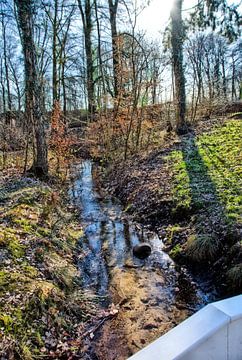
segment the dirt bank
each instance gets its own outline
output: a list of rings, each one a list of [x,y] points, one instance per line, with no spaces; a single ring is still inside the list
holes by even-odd
[[[113,165],[104,176],[104,183],[107,191],[112,193],[121,200],[126,211],[132,215],[135,219],[151,228],[156,230],[165,243],[168,252],[178,262],[192,266],[203,271],[209,268],[209,272],[214,275],[220,290],[228,295],[240,292],[242,284],[242,255],[241,232],[241,144],[240,140],[241,126],[241,121],[236,120],[206,121],[189,134],[179,138],[174,136],[168,140],[159,148],[139,156],[135,156],[126,162]]]

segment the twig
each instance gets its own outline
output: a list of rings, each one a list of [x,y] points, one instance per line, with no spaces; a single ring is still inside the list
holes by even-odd
[[[178,303],[177,303],[175,304],[174,304],[177,309],[182,310],[188,310],[194,312],[196,311],[196,309],[192,307],[182,304]]]
[[[104,323],[105,322],[110,319],[114,317],[117,314],[109,314],[100,321],[99,322],[95,327],[87,331],[83,334],[82,333],[81,340],[88,336],[90,336],[90,335],[95,333]]]

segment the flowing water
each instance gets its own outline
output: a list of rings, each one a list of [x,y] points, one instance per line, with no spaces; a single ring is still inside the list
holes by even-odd
[[[92,346],[92,355],[87,355],[87,359],[123,360],[167,331],[205,304],[213,299],[213,294],[203,290],[205,284],[199,285],[187,273],[185,269],[178,269],[171,259],[163,250],[163,243],[155,233],[143,230],[142,226],[133,223],[125,216],[119,203],[110,198],[104,199],[95,191],[92,173],[92,162],[87,160],[75,168],[76,177],[71,190],[71,196],[76,206],[80,208],[81,221],[84,228],[84,235],[80,240],[80,254],[79,267],[84,288],[89,290],[100,296],[100,300],[103,306],[113,303],[118,307],[119,313],[115,318],[105,323],[98,332]],[[141,242],[149,242],[152,248],[152,253],[147,259],[141,260],[133,256],[132,248]]]

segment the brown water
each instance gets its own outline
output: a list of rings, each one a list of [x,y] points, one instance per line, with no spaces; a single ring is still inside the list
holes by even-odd
[[[95,334],[94,338],[90,342],[88,351],[82,357],[86,359],[121,360],[125,359],[163,334],[204,305],[214,299],[215,295],[206,282],[194,281],[184,268],[178,268],[172,260],[163,250],[163,243],[155,233],[145,231],[140,224],[134,224],[125,216],[119,203],[110,198],[102,199],[96,191],[93,182],[91,161],[85,161],[76,168],[76,178],[71,189],[71,196],[74,202],[80,209],[81,220],[84,227],[84,235],[80,240],[80,254],[79,267],[84,289],[88,289],[100,297],[100,302],[104,308],[113,302],[118,310],[117,315],[105,322]],[[141,260],[133,256],[132,247],[142,242],[148,242],[152,247],[152,253],[147,259]]]

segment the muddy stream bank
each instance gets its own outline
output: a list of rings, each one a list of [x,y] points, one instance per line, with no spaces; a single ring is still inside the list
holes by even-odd
[[[85,161],[75,168],[75,178],[70,189],[70,195],[74,203],[80,210],[81,221],[84,227],[84,234],[79,243],[80,248],[79,267],[82,280],[83,288],[91,291],[100,297],[101,305],[106,309],[111,303],[118,307],[118,312],[116,316],[103,323],[90,342],[86,359],[113,360],[124,360],[172,328],[208,302],[213,301],[216,295],[207,283],[191,277],[184,268],[179,268],[163,250],[163,244],[158,235],[142,228],[142,224],[133,224],[122,211],[122,207],[115,199],[109,198],[103,199],[95,190],[92,173],[92,161]],[[148,242],[152,248],[152,253],[147,259],[141,260],[133,256],[132,250],[134,246],[143,242]]]

